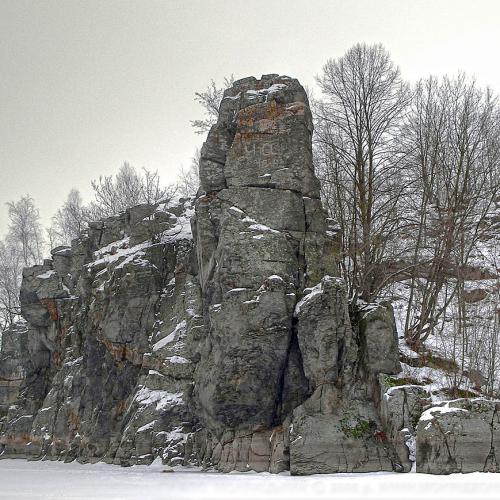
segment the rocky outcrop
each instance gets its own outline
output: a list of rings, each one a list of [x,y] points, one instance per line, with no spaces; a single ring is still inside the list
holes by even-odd
[[[200,153],[200,189],[195,200],[181,199],[137,206],[113,217],[91,223],[86,233],[69,247],[57,247],[43,264],[24,270],[21,297],[23,321],[5,333],[0,358],[0,457],[16,456],[89,462],[102,461],[124,465],[152,462],[158,456],[166,465],[197,465],[222,471],[249,470],[304,474],[338,472],[408,471],[415,460],[412,443],[418,418],[428,403],[427,392],[417,386],[392,387],[389,376],[401,371],[393,312],[388,304],[348,304],[345,284],[337,275],[338,237],[333,222],[327,218],[319,197],[319,184],[313,170],[311,141],[313,126],[306,93],[297,80],[277,75],[238,80],[224,94],[217,123],[211,129]]]
[[[0,366],[0,418],[6,415],[10,405],[14,404],[18,397],[20,388],[26,376],[26,372],[30,369],[26,365],[30,361],[27,344],[30,338],[28,334],[28,325],[25,321],[20,321],[14,324],[3,333],[2,340],[2,354]]]
[[[311,144],[312,120],[305,92],[296,80],[276,75],[265,75],[259,80],[250,78],[238,81],[226,92],[222,101],[219,121],[211,130],[201,152],[200,171],[201,189],[206,193],[196,201],[196,240],[207,338],[200,348],[200,360],[195,373],[195,398],[200,418],[206,430],[202,440],[208,446],[202,449],[202,460],[223,470],[238,469],[268,470],[287,466],[286,444],[273,445],[273,439],[284,440],[283,422],[292,409],[308,396],[309,384],[301,363],[301,353],[294,324],[294,307],[304,288],[317,282],[323,275],[335,272],[333,233],[328,232],[328,221],[319,201],[319,184],[313,172]]]
[[[290,471],[295,474],[346,472],[364,472],[377,470],[400,471],[404,468],[394,449],[392,442],[388,440],[378,412],[376,394],[378,383],[376,377],[383,367],[390,373],[398,373],[400,369],[397,357],[387,356],[398,351],[393,318],[383,312],[383,306],[377,307],[376,323],[370,323],[371,314],[365,311],[358,311],[352,324],[345,299],[346,293],[342,280],[325,276],[318,285],[306,291],[306,295],[298,303],[295,309],[299,342],[303,357],[304,368],[313,394],[293,411],[290,451],[291,460]],[[373,340],[375,336],[385,340],[386,352]]]
[[[499,452],[500,448],[500,402],[478,398],[476,399],[462,399],[445,402],[427,409],[421,416],[418,424],[417,437],[417,472],[436,474],[464,473],[478,471],[485,472],[500,472]]]
[[[389,440],[393,443],[401,464],[406,472],[410,471],[416,462],[416,440],[417,424],[422,413],[431,403],[431,395],[425,387],[410,384],[398,385],[392,385],[400,381],[385,375],[380,375],[379,380],[381,388],[380,415]]]
[[[182,456],[187,437],[186,427],[191,421],[186,399],[192,385],[191,366],[185,340],[195,328],[198,315],[199,299],[190,223],[191,209],[189,200],[181,200],[177,205],[170,203],[134,207],[117,216],[90,224],[88,233],[68,247],[54,249],[50,260],[24,271],[21,295],[22,314],[28,323],[5,335],[0,360],[2,377],[12,381],[18,394],[13,402],[13,392],[0,394],[0,407],[5,408],[0,437],[0,450],[4,456],[26,456],[88,461],[102,460],[123,464],[148,463],[156,456]]]

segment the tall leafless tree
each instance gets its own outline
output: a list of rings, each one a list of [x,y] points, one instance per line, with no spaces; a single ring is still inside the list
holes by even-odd
[[[399,69],[393,64],[387,51],[380,45],[357,44],[340,58],[328,61],[317,79],[324,98],[315,103],[316,130],[315,141],[315,153],[316,168],[323,184],[323,197],[334,218],[339,222],[343,236],[343,271],[352,289],[357,289],[363,299],[370,301],[375,297],[384,277],[383,261],[395,239],[398,232],[405,223],[399,202],[408,184],[401,170],[401,160],[395,141],[410,98],[407,84],[402,80]]]
[[[200,150],[196,148],[195,154],[191,160],[191,163],[188,169],[181,168],[178,176],[177,185],[177,193],[181,196],[188,197],[195,196],[198,190],[199,186],[199,172]]]
[[[462,74],[453,79],[446,77],[440,82],[433,78],[421,82],[417,85],[411,113],[405,131],[407,169],[414,173],[416,181],[417,207],[413,237],[414,245],[409,304],[405,327],[407,338],[414,346],[422,343],[434,330],[440,317],[452,301],[463,296],[463,289],[470,256],[480,241],[486,228],[485,221],[498,194],[500,175],[500,144],[497,102],[489,91],[478,88],[475,82]],[[462,305],[458,310],[458,329],[464,328],[467,320]],[[442,300],[442,291],[450,278],[454,280],[455,285]]]
[[[12,324],[17,318],[20,312],[19,295],[19,291],[23,262],[21,253],[19,252],[19,248],[7,241],[0,241],[0,338],[2,332]]]
[[[52,218],[52,224],[49,230],[49,235],[51,247],[58,245],[69,245],[72,240],[79,237],[89,221],[89,210],[84,204],[79,191],[73,188],[68,195],[66,200],[61,208],[57,210],[56,214]]]
[[[222,87],[218,87],[215,81],[212,79],[207,87],[202,91],[195,93],[195,101],[199,103],[203,109],[204,117],[203,119],[192,120],[191,123],[197,134],[204,134],[208,132],[213,124],[217,122],[220,103],[223,97],[224,91],[233,84],[234,80],[233,74],[229,77],[224,77],[224,79]]]
[[[23,265],[28,266],[41,262],[43,255],[43,237],[39,211],[36,207],[33,199],[29,194],[21,197],[18,201],[11,201],[7,203],[9,223],[7,238],[12,247],[18,248],[22,258]]]

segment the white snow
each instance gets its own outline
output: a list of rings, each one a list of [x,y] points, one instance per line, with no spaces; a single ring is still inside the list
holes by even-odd
[[[455,359],[461,364],[462,359],[464,370],[474,371],[486,376],[494,363],[497,374],[500,361],[500,351],[492,355],[491,345],[496,341],[495,311],[498,306],[498,299],[493,292],[495,280],[484,279],[466,281],[464,286],[467,291],[478,290],[484,290],[487,294],[483,300],[465,304],[466,314],[468,318],[466,342],[460,340],[458,319],[460,312],[459,303],[454,299],[446,308],[434,330],[434,334],[430,335],[424,342],[424,349],[439,357],[450,360]],[[410,281],[404,281],[390,286],[386,291],[385,298],[392,301],[400,343],[400,351],[408,357],[417,358],[417,354],[405,345],[403,337],[406,320],[408,299],[410,291]],[[473,390],[481,380],[472,380],[464,373],[458,373],[456,377],[452,372],[446,373],[442,372],[440,387],[445,388],[452,387],[455,383],[460,383],[460,389]],[[451,279],[438,298],[438,305],[443,306],[455,285]],[[415,289],[418,291],[426,282],[422,279]],[[498,388],[498,377],[495,377],[495,388]],[[413,322],[418,315],[418,311],[414,311]],[[437,389],[438,384],[434,384],[433,390]]]
[[[279,231],[273,229],[265,225],[261,224],[253,224],[249,226],[250,231],[251,230],[265,232],[279,233]]]
[[[453,413],[468,413],[468,411],[464,409],[455,407],[450,407],[449,404],[451,402],[448,402],[442,406],[438,406],[430,408],[424,411],[420,417],[420,421],[429,421],[434,420],[436,414]]]
[[[71,361],[65,362],[64,365],[66,367],[71,367],[82,362],[83,360],[83,356],[81,356]]]
[[[281,276],[274,274],[275,275],[271,275],[266,279],[273,281],[285,282]]]
[[[256,99],[259,95],[258,91],[252,89],[248,89],[250,90],[245,91],[246,98],[249,99]]]
[[[187,324],[185,320],[184,320],[178,323],[173,331],[165,337],[154,344],[152,349],[154,353],[155,352],[163,348],[168,344],[178,340],[182,336],[186,333]]]
[[[159,212],[168,212],[176,219],[176,223],[174,227],[162,233],[161,239],[162,243],[167,243],[183,239],[192,239],[191,223],[191,219],[194,215],[194,209],[191,205],[191,201],[189,198],[183,202],[184,212],[178,217],[168,210],[172,207],[180,205],[181,196],[174,196],[168,203],[160,204],[157,210]]]
[[[418,353],[414,351],[408,346],[404,337],[399,337],[398,341],[399,343],[399,352],[401,353],[409,359],[418,359],[419,357]]]
[[[86,265],[90,268],[101,264],[108,265],[118,261],[120,259],[125,258],[125,260],[119,264],[119,268],[137,258],[145,254],[142,250],[152,245],[150,241],[144,242],[129,248],[125,247],[128,241],[128,238],[125,239],[112,243],[94,252],[94,256],[98,259]],[[115,253],[111,254],[107,253],[115,246]],[[120,243],[121,247],[117,248]]]
[[[51,277],[56,274],[56,271],[54,270],[49,270],[41,274],[36,276],[36,278],[41,279],[47,279]]]
[[[223,101],[225,99],[236,100],[240,98],[241,92],[240,92],[235,96],[227,96],[223,97]]]
[[[409,453],[409,460],[413,463],[412,470],[413,472],[414,470],[413,468],[416,464],[416,437],[411,433],[410,432],[408,428],[403,428],[400,432],[407,435],[407,436],[405,440],[405,445],[407,446]]]
[[[302,307],[312,300],[314,297],[323,293],[322,285],[320,281],[315,287],[309,288],[304,289],[305,296],[296,304],[294,314],[296,317],[300,314]]]
[[[153,429],[156,422],[156,420],[153,420],[153,421],[146,424],[137,429],[137,433],[145,432],[146,431],[151,430]]]
[[[247,99],[252,100],[257,98],[260,96],[265,96],[266,100],[274,94],[289,87],[285,84],[276,83],[265,89],[256,90],[250,89],[245,91],[245,95]]]
[[[183,357],[179,356],[173,356],[169,357],[164,358],[169,362],[173,364],[186,364],[190,363],[190,361]]]
[[[128,247],[130,238],[128,237],[123,238],[123,239],[112,242],[106,246],[102,247],[94,252],[94,256],[96,257],[100,257],[113,251],[113,247],[116,250],[120,249],[124,249]]]
[[[401,363],[402,371],[397,376],[397,378],[405,378],[414,379],[421,383],[421,387],[425,389],[431,394],[432,403],[437,403],[449,398],[444,394],[439,392],[448,387],[449,388],[452,384],[453,378],[453,373],[448,373],[439,369],[426,366],[422,367],[413,367],[405,363]],[[470,389],[466,378],[458,387],[462,389]],[[394,390],[398,388],[396,387],[389,389],[386,394],[390,394]]]
[[[438,476],[423,474],[377,473],[300,476],[293,477],[285,473],[279,475],[247,473],[222,474],[211,472],[196,472],[189,469],[178,468],[172,473],[161,473],[167,468],[157,461],[150,466],[121,467],[102,463],[94,464],[64,463],[60,462],[15,460],[0,460],[0,498],[7,500],[69,499],[74,500],[158,500],[162,499],[181,500],[260,500],[264,499],[283,500],[364,499],[405,500],[420,499],[432,500],[453,498],[454,500],[497,499],[500,488],[500,474],[473,473]]]
[[[183,404],[183,392],[173,393],[168,393],[167,391],[157,390],[153,390],[143,387],[136,393],[134,400],[141,406],[150,406],[156,404],[156,410],[158,411],[167,408]]]
[[[194,210],[188,210],[183,218],[178,218],[177,224],[172,228],[162,233],[162,242],[165,243],[171,242],[175,240],[185,239],[190,240],[193,238],[191,227],[190,219],[194,214]]]
[[[167,432],[163,432],[159,433],[157,437],[161,435],[165,441],[165,442],[169,443],[176,445],[180,442],[185,443],[190,433],[183,432],[183,427],[174,427],[171,431]],[[174,446],[168,446],[167,449],[168,449]]]

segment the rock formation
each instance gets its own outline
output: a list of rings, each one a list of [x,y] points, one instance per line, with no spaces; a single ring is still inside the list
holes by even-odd
[[[486,472],[500,472],[500,402],[477,398],[472,400],[462,399],[445,402],[426,410],[421,416],[418,424],[417,437],[417,471],[434,474],[464,473],[477,471]]]
[[[211,129],[201,152],[199,193],[195,200],[183,199],[133,207],[113,217],[90,224],[87,232],[70,247],[57,247],[43,264],[24,270],[21,297],[23,320],[5,333],[0,358],[0,455],[90,462],[103,461],[124,465],[149,463],[159,456],[168,465],[199,465],[225,471],[289,471],[293,474],[381,471],[409,471],[414,460],[414,442],[418,418],[428,403],[426,391],[418,386],[390,387],[388,379],[400,371],[395,323],[390,306],[382,304],[348,304],[345,285],[337,275],[337,232],[323,209],[312,164],[312,121],[306,93],[296,79],[275,75],[238,80],[224,94],[217,123]],[[437,437],[424,437],[431,432],[426,426],[418,445],[425,457],[436,455]],[[424,465],[422,471],[451,471]]]

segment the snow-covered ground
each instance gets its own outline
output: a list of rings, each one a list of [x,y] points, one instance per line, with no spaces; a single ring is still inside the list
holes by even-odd
[[[435,476],[412,473],[408,474],[388,473],[321,475],[302,477],[293,477],[283,474],[279,475],[246,473],[226,474],[179,471],[163,474],[164,467],[160,464],[124,468],[104,464],[82,465],[77,463],[43,462],[30,462],[23,460],[0,460],[0,498],[12,500],[58,499],[113,500],[126,500],[130,499],[153,500],[159,499],[178,500],[192,499],[199,500],[247,499],[252,500],[271,499],[275,500],[338,499],[396,499],[400,500],[417,499],[497,499],[500,491],[500,474],[475,473],[465,475]]]

